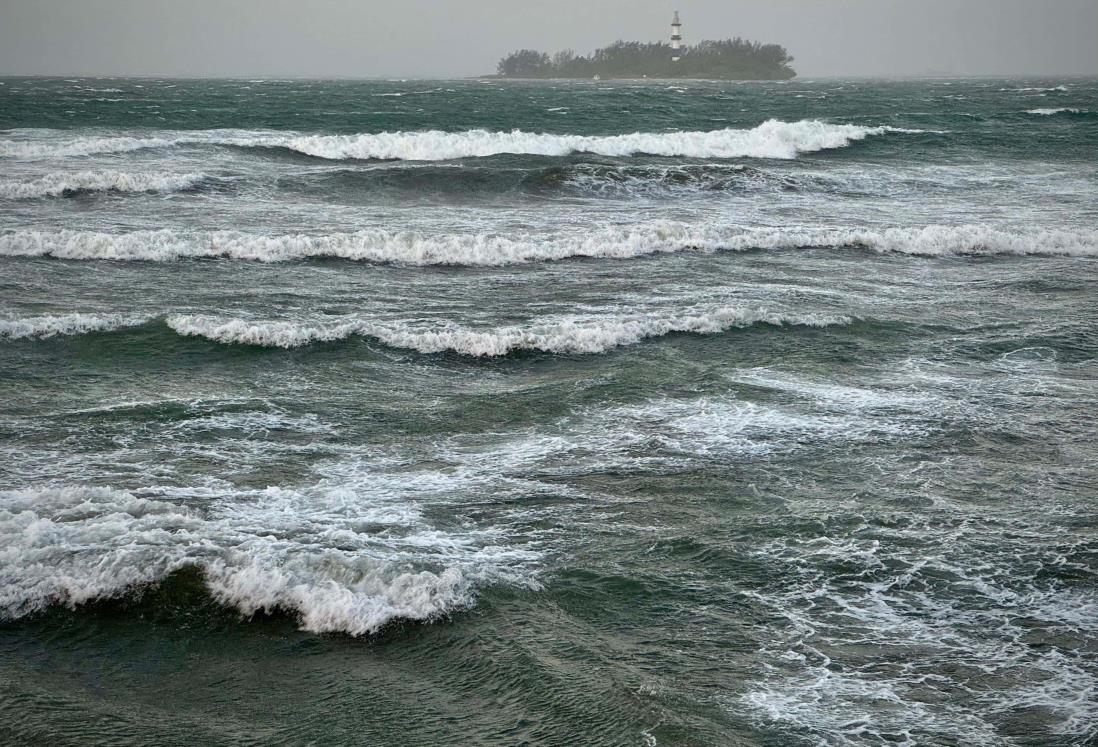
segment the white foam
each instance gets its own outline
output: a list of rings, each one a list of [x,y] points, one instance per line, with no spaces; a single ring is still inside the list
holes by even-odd
[[[68,157],[127,152],[153,148],[167,148],[181,141],[160,137],[102,136],[100,137],[80,137],[63,139],[33,140],[0,140],[0,157],[35,159],[55,157]]]
[[[739,369],[727,376],[730,381],[785,392],[790,395],[805,399],[831,409],[847,412],[902,410],[939,415],[945,411],[946,405],[940,397],[885,385],[871,388],[809,378],[770,368]]]
[[[374,338],[390,346],[415,350],[425,354],[449,351],[476,357],[503,356],[520,349],[565,354],[592,354],[677,332],[710,334],[761,323],[773,325],[824,326],[850,323],[850,318],[838,316],[778,313],[763,309],[720,307],[713,309],[692,309],[676,314],[657,314],[609,317],[575,317],[543,322],[525,327],[511,326],[482,330],[465,328],[452,323],[431,327],[400,322],[379,322],[367,320],[346,320],[325,325],[280,321],[261,322],[194,315],[169,317],[166,324],[180,334],[204,337],[221,343],[290,348],[318,342],[332,341],[356,335]]]
[[[191,531],[201,521],[189,510],[164,502],[144,500],[124,492],[103,488],[90,487],[0,492],[0,566],[6,569],[4,585],[0,585],[0,613],[15,617],[31,613],[57,602],[74,605],[119,595],[130,588],[161,578],[183,564],[186,555],[169,542],[170,553],[155,553],[156,542],[169,539],[171,534]]]
[[[173,469],[178,461],[193,465],[193,430],[234,430],[200,446],[204,461],[215,452],[233,474],[260,454],[276,463],[286,454],[277,442],[240,437],[271,428],[290,428],[321,442],[327,425],[312,418],[298,420],[265,405],[241,408],[241,401],[223,401],[213,408],[192,403],[186,418],[123,442],[119,454],[88,453],[89,478],[118,479],[118,465],[146,465],[153,453],[163,485],[126,491],[92,487],[48,487],[0,494],[0,566],[8,573],[0,590],[0,614],[17,617],[59,603],[72,605],[119,595],[187,566],[200,568],[212,596],[246,615],[279,609],[297,615],[303,628],[318,632],[370,633],[394,619],[433,620],[474,604],[478,587],[496,582],[533,589],[541,550],[515,538],[530,536],[494,516],[484,525],[465,511],[453,529],[428,524],[432,505],[450,507],[465,497],[481,505],[484,495],[530,495],[539,488],[559,497],[566,488],[559,479],[539,483],[539,476],[618,468],[632,472],[717,458],[720,464],[824,445],[870,443],[905,435],[905,424],[882,410],[861,390],[791,378],[782,385],[828,405],[827,409],[765,405],[725,395],[677,398],[659,397],[632,404],[577,411],[553,422],[503,432],[459,434],[423,445],[407,439],[387,446],[339,444],[336,459],[313,459],[321,481],[305,486],[242,491],[224,479],[201,484]],[[812,565],[854,557],[870,571],[880,569],[879,544],[858,540],[804,546],[782,540],[757,546],[762,560],[786,568],[789,593],[766,600],[783,614],[797,612],[797,604],[811,604]],[[706,332],[767,315],[719,308],[642,319]],[[132,429],[130,418],[113,417],[91,424],[99,437]],[[874,601],[889,593],[867,574],[864,589]],[[42,481],[55,478],[58,459],[42,460]],[[1052,606],[1041,600],[1019,600],[1047,617]],[[66,471],[82,469],[79,456],[64,452]],[[590,520],[590,501],[574,501],[574,509]],[[903,625],[901,609],[896,635],[922,635]],[[777,677],[768,684],[777,692],[793,687]],[[945,577],[961,578],[965,568],[954,563]],[[863,603],[855,612],[875,615],[875,605]],[[553,521],[553,535],[573,525]],[[896,548],[924,547],[898,538]],[[943,541],[940,548],[964,547],[967,543]]]
[[[690,192],[705,193],[736,187],[781,189],[782,179],[750,170],[741,165],[711,164],[703,167],[686,165],[666,166],[619,166],[615,167],[587,164],[576,164],[563,170],[561,177],[562,183],[574,189],[590,193],[611,195],[620,194],[630,196]]]
[[[332,564],[333,552],[319,558],[308,556],[278,565],[254,559],[243,562],[216,562],[206,568],[206,582],[215,599],[248,615],[281,609],[297,612],[302,629],[318,633],[340,632],[355,635],[370,634],[394,619],[430,620],[470,605],[473,600],[472,582],[460,569],[448,568],[436,573],[431,571],[403,572],[368,558],[341,558],[341,562]],[[326,583],[317,583],[319,575]]]
[[[228,145],[242,147],[279,147],[326,159],[370,159],[432,161],[509,154],[561,156],[579,152],[622,157],[640,154],[702,158],[726,158],[741,157],[791,159],[802,153],[845,147],[868,137],[890,133],[917,133],[922,131],[881,126],[873,127],[808,120],[785,122],[771,119],[752,129],[725,129],[712,131],[646,132],[605,136],[476,130],[456,132],[432,131],[367,133],[351,135],[309,135],[293,132],[229,130],[166,133],[154,138],[129,135],[65,137],[50,132],[49,137],[0,141],[0,156],[31,159],[78,156],[190,145]]]
[[[18,319],[0,320],[0,338],[16,339],[35,338],[45,338],[62,335],[80,335],[95,332],[109,331],[142,324],[148,321],[147,317],[115,313],[105,314],[72,313],[70,314],[34,316]]]
[[[0,586],[0,617],[20,617],[59,603],[72,606],[125,594],[137,587],[162,581],[173,571],[197,566],[212,597],[246,615],[281,610],[297,615],[303,629],[314,632],[372,633],[393,619],[432,620],[475,603],[475,584],[503,582],[537,586],[526,567],[537,555],[500,546],[497,539],[470,528],[455,536],[424,525],[421,518],[399,509],[409,504],[414,486],[405,479],[405,492],[392,497],[321,485],[306,492],[270,488],[250,494],[211,495],[212,505],[205,512],[111,488],[74,486],[0,492],[0,567],[6,568],[4,585]],[[395,536],[363,528],[366,522],[402,528]],[[395,508],[395,521],[389,522],[386,506]]]
[[[1039,108],[1027,110],[1027,114],[1042,116],[1051,116],[1064,113],[1071,114],[1081,114],[1088,113],[1088,110],[1070,107],[1061,107],[1057,108]]]
[[[348,322],[326,325],[314,325],[289,321],[253,321],[237,319],[226,319],[203,315],[173,315],[166,319],[167,326],[181,335],[202,337],[221,343],[269,347],[292,348],[315,343],[345,339],[359,331],[359,322]]]
[[[974,255],[1037,255],[1098,256],[1098,230],[1014,230],[978,225],[930,226],[920,228],[893,228],[880,231],[871,230],[853,231],[846,234],[844,243],[861,246],[883,253],[898,253],[925,256]]]
[[[872,423],[857,417],[825,415],[788,408],[776,408],[726,397],[705,397],[693,400],[656,399],[637,405],[614,408],[599,415],[606,433],[616,433],[623,444],[635,445],[637,434],[650,434],[656,453],[674,454],[673,461],[729,457],[760,456],[822,442],[878,440],[887,432],[900,433],[902,428],[886,422]]]
[[[1035,526],[1031,516],[999,511],[991,519],[972,511],[969,504],[955,504],[948,515],[931,515],[913,522],[863,518],[838,535],[805,538],[789,535],[758,546],[752,551],[781,583],[747,593],[781,621],[780,634],[762,653],[762,676],[730,708],[752,707],[762,720],[833,745],[905,740],[908,744],[948,740],[963,732],[970,744],[1001,745],[1003,717],[1039,708],[1038,722],[1051,733],[1080,738],[1092,733],[1098,721],[1098,680],[1075,651],[1031,644],[1034,633],[1091,637],[1098,628],[1093,595],[1048,581],[1046,568],[1068,563],[1080,573],[1092,575],[1094,570],[1063,556],[1073,548],[1072,530],[1054,522]],[[830,499],[824,509],[828,518],[835,516],[836,506]]]
[[[999,90],[1002,92],[1013,91],[1016,92],[1025,92],[1029,93],[1036,92],[1068,92],[1068,88],[1065,84],[1052,87],[1021,87],[1010,89],[1004,88]]]
[[[703,252],[842,247],[860,247],[879,252],[929,256],[972,255],[1001,255],[1098,256],[1098,230],[1030,230],[978,225],[869,229],[818,227],[758,228],[710,223],[691,225],[667,220],[649,223],[605,228],[584,233],[441,234],[375,229],[338,234],[266,236],[228,231],[209,232],[143,231],[121,234],[91,232],[18,230],[0,234],[0,256],[46,256],[77,260],[134,260],[163,261],[202,257],[274,262],[322,257],[423,266],[428,265],[497,266],[580,257],[622,259],[654,254],[693,251]]]
[[[532,154],[548,156],[563,156],[579,152],[621,157],[641,154],[698,158],[727,158],[742,157],[791,159],[802,153],[845,147],[870,136],[902,131],[885,127],[868,127],[812,121],[786,122],[771,120],[747,130],[730,129],[704,132],[637,133],[609,136],[562,135],[519,131],[499,132],[480,130],[452,133],[439,131],[366,134],[343,136],[302,136],[269,144],[277,144],[306,154],[329,159],[384,159],[429,161],[508,154]]]
[[[201,337],[224,344],[290,348],[346,339],[354,335],[376,339],[387,345],[426,353],[454,352],[475,357],[503,356],[521,349],[566,354],[593,354],[673,333],[711,334],[756,324],[780,326],[825,326],[849,324],[851,318],[837,315],[787,313],[758,308],[724,307],[687,309],[680,313],[558,317],[525,326],[510,326],[482,329],[467,328],[449,321],[432,324],[350,318],[333,321],[252,320],[214,317],[207,315],[169,315],[164,322],[179,335]],[[115,330],[148,323],[152,317],[122,314],[75,314],[0,320],[0,338],[16,339],[39,338]]]
[[[686,247],[719,248],[720,235],[706,228],[696,229],[669,221],[604,229],[582,234],[449,234],[433,235],[410,231],[367,230],[340,234],[264,236],[234,232],[210,232],[140,231],[126,234],[68,231],[16,231],[0,235],[0,256],[52,256],[64,259],[91,259],[167,261],[182,258],[214,257],[271,262],[327,257],[353,260],[416,265],[498,265],[579,257],[628,258],[652,253],[679,251]]]
[[[472,450],[464,441],[443,454],[445,461],[469,462],[471,455],[481,467],[528,479],[545,475],[556,477],[611,470],[632,474],[675,469],[716,460],[721,463],[760,458],[823,445],[873,443],[911,436],[911,423],[877,414],[821,412],[805,407],[769,406],[725,395],[684,398],[656,397],[632,404],[584,409],[553,423],[505,435],[497,446]],[[561,482],[553,479],[554,490]]]
[[[19,199],[62,196],[73,192],[100,192],[109,191],[135,193],[156,192],[161,193],[182,191],[194,187],[205,178],[203,174],[178,174],[167,172],[139,172],[131,173],[109,170],[90,170],[77,172],[53,172],[32,180],[23,181],[10,179],[0,180],[0,198]]]

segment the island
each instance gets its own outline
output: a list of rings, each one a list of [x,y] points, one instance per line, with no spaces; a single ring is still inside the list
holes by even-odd
[[[580,56],[569,49],[552,55],[526,49],[513,52],[499,61],[496,78],[623,79],[654,78],[661,79],[766,80],[787,80],[797,75],[790,65],[793,60],[784,47],[776,44],[766,44],[735,38],[725,40],[701,42],[691,47],[678,50],[679,58],[673,57],[672,46],[664,42],[649,43],[620,41],[597,50],[589,56]]]

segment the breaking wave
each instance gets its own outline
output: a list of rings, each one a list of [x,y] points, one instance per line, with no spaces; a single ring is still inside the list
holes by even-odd
[[[1098,256],[1098,230],[1066,230],[1016,231],[977,225],[956,226],[929,226],[921,228],[894,228],[881,231],[865,230],[840,232],[843,244],[861,247],[882,253],[895,253],[925,256],[984,255]]]
[[[885,127],[866,127],[810,121],[786,122],[770,120],[754,128],[745,130],[729,129],[704,132],[638,133],[609,136],[589,136],[477,130],[455,133],[437,131],[364,134],[345,136],[302,136],[266,144],[279,145],[313,156],[329,159],[415,160],[430,161],[509,154],[556,156],[583,153],[621,157],[639,154],[699,158],[728,158],[743,157],[791,159],[802,153],[845,147],[868,136],[900,131]]]
[[[44,197],[62,197],[97,192],[146,193],[164,193],[185,191],[196,188],[206,177],[201,174],[177,174],[166,172],[141,172],[131,173],[108,170],[91,170],[78,172],[60,172],[50,173],[35,179],[23,181],[8,179],[0,180],[0,198],[13,199],[26,199]]]
[[[123,314],[98,314],[72,313],[60,315],[44,315],[12,320],[0,320],[0,339],[42,339],[58,336],[80,335],[97,332],[111,331],[139,325],[146,323],[149,318]]]
[[[0,256],[46,256],[77,260],[135,260],[166,261],[184,258],[220,258],[273,262],[318,258],[328,258],[413,265],[457,265],[494,266],[577,257],[626,258],[654,253],[679,251],[687,247],[720,249],[720,235],[707,229],[696,230],[674,222],[596,230],[584,235],[503,235],[486,233],[433,235],[412,231],[391,231],[379,229],[326,235],[261,236],[236,232],[210,232],[142,231],[124,234],[68,231],[17,231],[0,235]]]
[[[373,512],[372,521],[405,529],[397,539],[362,531],[362,505],[348,506],[343,492],[323,489],[296,491],[274,488],[258,491],[242,506],[229,505],[209,516],[188,507],[111,488],[79,486],[0,492],[0,565],[9,570],[0,591],[0,617],[21,617],[57,604],[72,606],[121,596],[141,587],[158,583],[184,568],[199,568],[212,598],[247,615],[281,610],[297,616],[303,630],[368,635],[395,619],[430,621],[474,604],[476,583],[535,584],[517,567],[531,559],[528,553],[444,535],[403,512]],[[300,517],[285,524],[285,537],[272,535],[268,524],[279,515]]]
[[[163,319],[168,328],[180,335],[199,337],[227,345],[245,345],[285,349],[347,339],[353,336],[372,338],[388,346],[427,354],[451,352],[474,357],[497,357],[524,350],[566,354],[594,354],[673,333],[711,334],[762,323],[775,326],[823,326],[848,324],[852,320],[845,316],[783,313],[759,309],[721,307],[710,309],[687,309],[683,313],[643,314],[597,317],[561,317],[537,324],[480,329],[468,328],[449,321],[432,325],[399,321],[377,321],[359,318],[344,318],[335,322],[277,320],[271,321],[224,318],[199,314],[174,314]],[[151,323],[156,317],[115,314],[69,314],[0,321],[0,340],[38,339],[122,330]]]
[[[183,138],[170,139],[161,137],[99,136],[97,137],[81,137],[59,140],[32,141],[16,140],[0,140],[0,157],[35,159],[55,157],[73,157],[126,152],[155,148],[167,148],[187,141]]]
[[[348,159],[434,161],[512,154],[559,156],[580,153],[625,157],[639,154],[699,158],[732,158],[739,157],[791,159],[802,153],[846,147],[867,137],[889,133],[919,133],[923,131],[887,127],[869,127],[809,120],[786,122],[771,119],[754,128],[655,133],[645,132],[608,136],[490,131],[481,129],[459,132],[431,131],[409,132],[403,131],[348,135],[307,135],[289,132],[230,130],[214,130],[195,133],[175,133],[153,138],[97,136],[55,140],[0,140],[0,156],[30,158],[78,156],[188,145],[220,145],[242,147],[284,148],[310,156],[332,160]]]
[[[433,234],[377,229],[338,234],[265,236],[231,231],[206,232],[146,231],[118,234],[92,232],[19,230],[0,234],[0,256],[49,257],[72,260],[126,260],[167,261],[189,258],[215,258],[271,262],[326,258],[420,266],[440,265],[495,266],[576,258],[624,259],[663,253],[854,247],[878,252],[927,256],[982,255],[1098,256],[1098,230],[1017,230],[980,225],[937,226],[872,229],[814,227],[758,228],[707,223],[692,225],[668,220],[651,223],[612,227],[581,234],[514,233]]]
[[[645,339],[676,333],[710,334],[757,324],[780,326],[823,326],[849,324],[851,319],[841,316],[784,314],[761,309],[722,307],[710,310],[689,310],[681,314],[650,314],[603,318],[563,318],[558,321],[527,326],[510,326],[488,329],[471,329],[451,323],[433,327],[414,325],[403,322],[377,322],[366,320],[349,320],[327,325],[314,325],[288,321],[253,321],[196,315],[179,315],[168,317],[167,326],[182,335],[199,336],[221,343],[287,348],[345,339],[354,335],[375,339],[391,347],[414,350],[426,354],[449,352],[475,357],[497,357],[520,351],[537,351],[564,354],[584,354],[601,353],[617,347],[635,344]]]

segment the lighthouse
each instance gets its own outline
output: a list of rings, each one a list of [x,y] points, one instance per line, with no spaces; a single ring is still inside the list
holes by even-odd
[[[672,62],[678,62],[681,57],[682,42],[681,29],[681,24],[678,11],[675,11],[674,17],[672,23],[671,47],[672,53]]]

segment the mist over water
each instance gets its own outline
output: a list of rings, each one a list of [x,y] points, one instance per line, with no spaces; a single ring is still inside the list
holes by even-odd
[[[1098,738],[1098,527],[1096,521],[1098,366],[1098,82],[1084,78],[907,81],[795,80],[787,83],[398,81],[356,82],[2,78],[0,84],[0,519],[0,735],[12,743],[155,744],[875,744],[1085,745]]]

